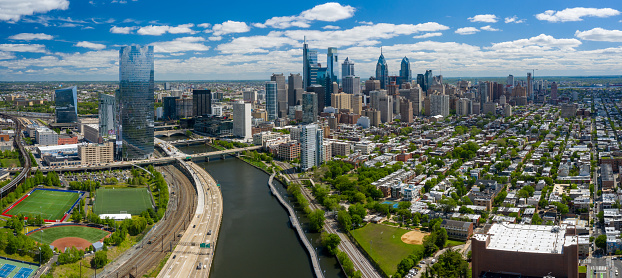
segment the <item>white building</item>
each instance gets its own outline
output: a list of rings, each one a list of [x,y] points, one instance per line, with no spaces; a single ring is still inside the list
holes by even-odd
[[[314,166],[319,166],[324,162],[324,157],[323,130],[315,124],[309,124],[301,127],[300,135],[301,151],[301,168],[306,171]]]
[[[252,134],[251,127],[251,104],[241,101],[233,104],[233,135],[244,138],[245,140],[251,138],[251,132]]]

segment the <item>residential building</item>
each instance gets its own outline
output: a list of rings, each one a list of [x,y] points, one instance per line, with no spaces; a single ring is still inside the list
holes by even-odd
[[[333,107],[336,109],[341,109],[351,111],[352,108],[351,103],[351,96],[350,94],[342,93],[338,93],[331,95],[332,108]]]
[[[381,115],[381,122],[385,123],[388,122],[392,122],[393,120],[393,97],[384,95],[385,96],[381,96],[378,100],[378,104]]]
[[[451,98],[447,95],[438,94],[434,94],[429,96],[430,100],[430,115],[433,116],[440,115],[446,118],[449,114],[449,98]]]
[[[360,77],[350,75],[348,76],[344,76],[342,80],[343,88],[343,92],[349,94],[359,94],[360,92],[360,83],[361,85]]]
[[[317,95],[313,92],[303,93],[302,100],[302,110],[303,114],[302,121],[304,123],[312,123],[316,122],[318,114],[318,100]]]
[[[277,87],[277,82],[273,81],[268,81],[265,83],[266,99],[266,110],[268,118],[268,121],[273,121],[277,119],[279,117],[278,112]]]
[[[400,121],[403,122],[408,123],[412,123],[413,121],[413,107],[412,103],[408,100],[404,99],[400,102]]]
[[[251,104],[241,101],[233,104],[233,135],[245,139],[245,140],[251,138]]]
[[[504,106],[504,113],[505,117],[511,117],[512,115],[512,106],[508,104]]]
[[[77,114],[77,89],[76,85],[71,87],[62,89],[55,90],[55,97],[56,123],[77,123],[78,119]]]
[[[472,110],[471,104],[471,100],[467,98],[461,98],[459,99],[458,99],[456,107],[456,114],[459,115],[464,116],[469,115],[472,113],[471,108]]]
[[[78,156],[80,159],[82,164],[87,165],[93,164],[94,165],[100,164],[111,163],[114,161],[114,146],[112,142],[107,142],[103,144],[84,144],[78,145]]]
[[[300,147],[300,143],[296,141],[291,141],[286,143],[282,143],[278,145],[278,152],[277,157],[282,160],[291,161],[299,158],[300,156],[301,151]]]
[[[273,73],[270,80],[276,83],[276,97],[278,113],[278,117],[284,118],[287,117],[288,109],[288,97],[286,88],[286,84],[285,77],[282,73],[278,74]],[[267,94],[267,89],[266,92]]]
[[[372,91],[376,91],[381,90],[381,87],[380,80],[374,79],[374,77],[370,77],[370,79],[365,81],[365,88],[364,92],[367,96]]]
[[[323,134],[323,129],[319,128],[317,124],[310,124],[301,126],[300,136],[301,150],[301,168],[306,171],[314,166],[320,166],[324,161],[325,151],[324,153]]]
[[[351,101],[350,99],[351,109],[351,113],[359,115],[361,114],[363,104],[362,101],[362,96],[359,94],[353,94],[355,95],[350,95]]]
[[[493,102],[489,101],[489,102],[484,103],[482,111],[482,113],[486,115],[486,114],[490,113],[493,115],[497,114],[496,113],[496,104]]]
[[[561,107],[561,117],[564,118],[572,118],[576,116],[577,106],[577,104],[572,103],[570,104],[563,104]]]

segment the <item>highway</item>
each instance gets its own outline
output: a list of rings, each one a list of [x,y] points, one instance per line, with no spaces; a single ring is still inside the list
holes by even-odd
[[[183,235],[162,270],[158,276],[167,278],[176,277],[209,277],[216,243],[222,219],[223,207],[222,195],[216,183],[213,179],[204,169],[192,162],[182,162],[191,170],[194,181],[202,186],[197,186],[198,202],[194,216],[188,228]],[[210,244],[210,248],[201,247],[200,244]]]

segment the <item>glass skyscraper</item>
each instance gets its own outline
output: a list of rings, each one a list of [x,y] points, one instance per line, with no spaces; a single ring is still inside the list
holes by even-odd
[[[346,76],[353,76],[355,75],[354,68],[354,63],[349,60],[349,57],[347,57],[342,64],[342,80],[345,79]]]
[[[309,50],[305,39],[303,46],[303,80],[304,88],[310,87],[312,85],[317,83],[317,73],[318,69],[317,56],[317,50]]]
[[[145,159],[151,157],[154,151],[154,51],[153,46],[145,46],[143,47],[134,45],[121,48],[119,54],[119,90],[116,96],[117,109],[118,113],[117,134],[117,148],[120,148],[120,157],[124,160]]]
[[[63,89],[59,89],[55,91],[56,120],[57,123],[77,123],[77,86],[72,87]]]
[[[380,81],[381,90],[382,89],[387,89],[387,87],[389,83],[389,79],[388,66],[384,56],[383,55],[381,50],[381,54],[378,60],[376,68],[376,79]]]
[[[99,93],[98,97],[99,101],[98,109],[99,119],[99,135],[104,138],[106,138],[115,134],[115,126],[114,128],[115,120],[115,96]]]
[[[268,121],[272,121],[277,119],[278,117],[278,112],[277,89],[277,82],[273,81],[268,81],[265,83],[266,99],[266,109],[268,120]]]
[[[327,56],[326,79],[326,98],[328,106],[332,106],[331,100],[331,96],[338,92],[333,92],[333,82],[339,84],[338,79],[339,72],[338,65],[338,61],[337,48],[333,47],[329,47],[327,51]]]
[[[400,77],[399,83],[401,83],[397,85],[401,85],[403,83],[410,82],[412,78],[412,74],[409,59],[406,57],[404,57],[401,62]]]

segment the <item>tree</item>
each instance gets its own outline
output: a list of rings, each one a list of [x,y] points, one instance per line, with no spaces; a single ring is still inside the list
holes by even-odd
[[[40,249],[41,247],[41,262],[43,263],[47,262],[50,258],[52,258],[54,254],[52,249],[51,249],[49,245],[45,244],[39,245],[39,247]]]
[[[352,219],[349,213],[345,210],[340,210],[342,211],[339,211],[337,216],[337,220],[341,228],[346,232],[351,230],[352,228]]]
[[[82,218],[82,214],[77,210],[79,209],[75,209],[72,213],[71,217],[72,221],[76,222],[74,223],[79,223]]]
[[[325,219],[323,210],[318,209],[313,211],[309,214],[310,226],[312,231],[318,232],[322,230],[324,223]]]
[[[94,257],[91,261],[91,267],[97,269],[97,268],[101,268],[106,265],[107,261],[108,261],[107,256],[107,252],[105,251],[100,251],[96,252]]]
[[[447,232],[445,228],[442,228],[436,232],[435,241],[435,245],[440,249],[444,248],[448,238]]]
[[[440,206],[443,211],[443,212],[448,213],[452,211],[457,206],[457,202],[452,198],[445,198],[439,201]]]
[[[340,243],[341,240],[338,235],[334,234],[322,233],[322,237],[321,235],[322,241],[322,245],[327,248],[328,252],[332,255],[336,254],[338,250],[337,247]]]
[[[601,234],[596,238],[594,242],[596,247],[603,249],[607,248],[606,247],[607,236],[603,234]]]

